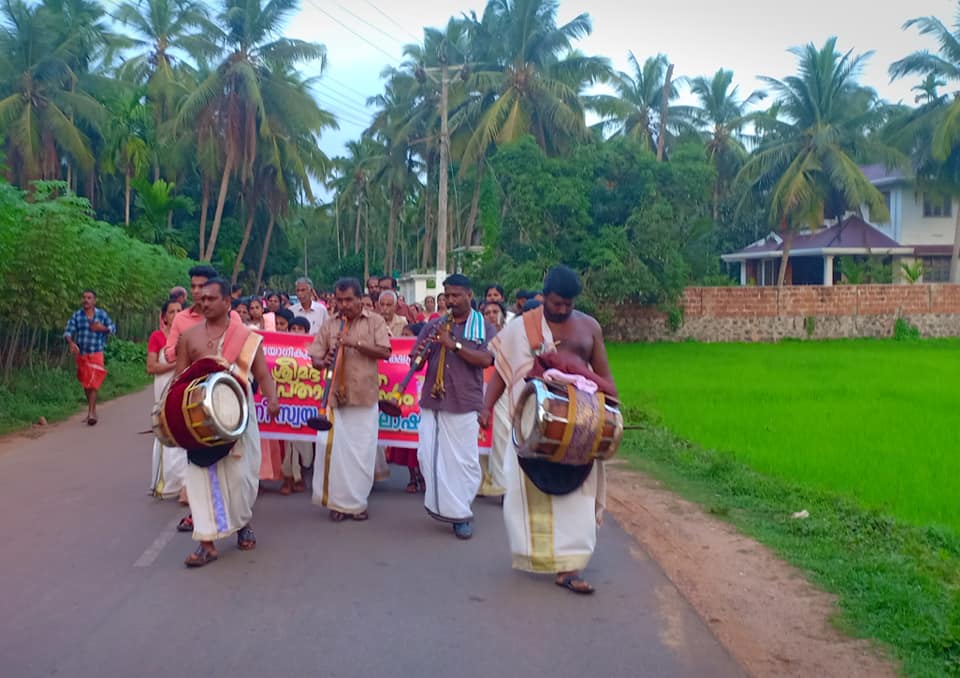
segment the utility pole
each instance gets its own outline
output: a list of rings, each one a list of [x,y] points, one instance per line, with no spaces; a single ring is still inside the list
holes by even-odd
[[[441,104],[440,160],[439,177],[439,200],[437,220],[437,255],[436,272],[438,289],[446,275],[447,253],[447,214],[448,192],[448,140],[449,133],[448,124],[449,69],[445,53],[441,59]]]
[[[455,68],[452,73],[449,66],[446,43],[438,54],[440,66],[440,115],[441,119],[438,200],[436,277],[438,288],[446,276],[446,270],[448,254],[448,184],[449,162],[449,127],[448,122],[449,90],[451,75],[459,76],[466,81],[470,71],[469,64],[464,64]],[[421,65],[416,72],[417,80],[424,84],[427,78],[436,83],[438,79]]]

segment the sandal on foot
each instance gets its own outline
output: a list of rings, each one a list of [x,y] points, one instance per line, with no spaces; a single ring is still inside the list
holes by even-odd
[[[350,518],[355,521],[365,521],[369,519],[369,515],[367,511],[362,511],[359,513],[350,515]]]
[[[418,492],[418,484],[416,481],[412,481],[407,484],[406,489],[406,493],[414,494]]]
[[[237,548],[243,551],[251,551],[257,547],[257,536],[253,532],[253,528],[248,525],[245,527],[241,527],[237,532]]]
[[[98,420],[97,417],[88,417],[86,421],[86,422],[88,426],[92,426],[96,425]]]
[[[306,488],[303,480],[298,480],[293,482],[292,489],[292,493],[304,493]]]
[[[560,579],[555,580],[555,585],[565,588],[574,593],[585,595],[593,594],[596,590],[578,575],[568,575]]]
[[[194,526],[192,518],[192,514],[191,514],[181,519],[176,528],[178,532],[193,532]]]
[[[329,515],[332,522],[341,522],[349,518],[349,515],[335,510],[331,510]]]
[[[237,534],[237,538],[238,548],[243,551],[253,550],[256,546],[256,537],[254,532],[249,525],[240,529]]]
[[[286,496],[291,494],[293,490],[292,489],[292,484],[285,479],[279,490],[279,494]]]
[[[206,549],[202,546],[198,546],[196,550],[189,555],[184,562],[187,567],[195,568],[202,567],[218,559],[218,554],[214,551]]]

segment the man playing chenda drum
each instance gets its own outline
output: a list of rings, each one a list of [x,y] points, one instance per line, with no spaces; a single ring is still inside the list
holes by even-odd
[[[593,588],[581,578],[580,572],[588,563],[596,544],[597,530],[602,514],[605,490],[603,465],[599,461],[579,467],[530,459],[519,460],[512,436],[503,462],[506,484],[504,515],[515,568],[532,572],[556,574],[556,584],[577,593],[593,593]],[[528,312],[523,318],[507,324],[494,340],[496,374],[490,380],[479,419],[482,427],[489,423],[494,405],[507,388],[512,415],[538,354],[558,352],[556,357],[592,370],[597,382],[604,382],[606,391],[615,395],[601,328],[595,319],[572,308],[581,288],[577,273],[564,266],[556,266],[548,272],[544,281],[544,306]]]
[[[230,285],[223,278],[211,278],[203,285],[199,298],[204,320],[182,333],[176,347],[176,375],[180,374],[199,359],[211,357],[221,358],[236,368],[245,384],[249,413],[248,423],[244,432],[226,455],[210,465],[197,465],[203,463],[193,451],[188,450],[189,463],[186,472],[187,493],[193,519],[193,538],[201,544],[184,562],[190,567],[198,567],[208,564],[219,557],[213,542],[236,533],[240,550],[252,550],[256,544],[256,538],[250,526],[254,504],[258,490],[258,478],[261,456],[258,427],[250,382],[251,372],[267,400],[267,412],[272,417],[279,413],[280,407],[274,383],[267,366],[261,345],[262,338],[246,327],[235,313],[231,314]]]

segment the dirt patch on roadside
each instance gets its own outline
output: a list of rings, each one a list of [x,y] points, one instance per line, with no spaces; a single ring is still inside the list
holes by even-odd
[[[814,587],[799,570],[776,557],[769,549],[709,515],[698,506],[663,489],[658,482],[642,474],[608,465],[608,511],[646,550],[705,621],[738,662],[753,676],[802,676],[858,678],[879,678],[898,675],[894,664],[869,642],[845,636],[828,621],[836,612],[836,598]]]

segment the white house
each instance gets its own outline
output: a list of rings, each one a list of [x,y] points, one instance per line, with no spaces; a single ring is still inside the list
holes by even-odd
[[[949,280],[949,269],[956,219],[960,204],[957,200],[934,196],[917,190],[911,179],[899,170],[888,170],[884,165],[868,165],[861,168],[866,178],[881,191],[886,201],[890,217],[886,223],[872,222],[867,209],[863,209],[864,219],[852,216],[816,231],[797,233],[792,243],[786,279],[787,284],[814,284],[831,285],[838,276],[838,257],[845,256],[888,258],[892,260],[895,281],[902,281],[899,263],[913,263],[917,258],[923,262],[923,281],[928,282],[943,282]],[[736,252],[722,255],[722,259],[729,263],[740,263],[740,284],[775,285],[783,252],[783,244],[778,234],[772,234]]]

